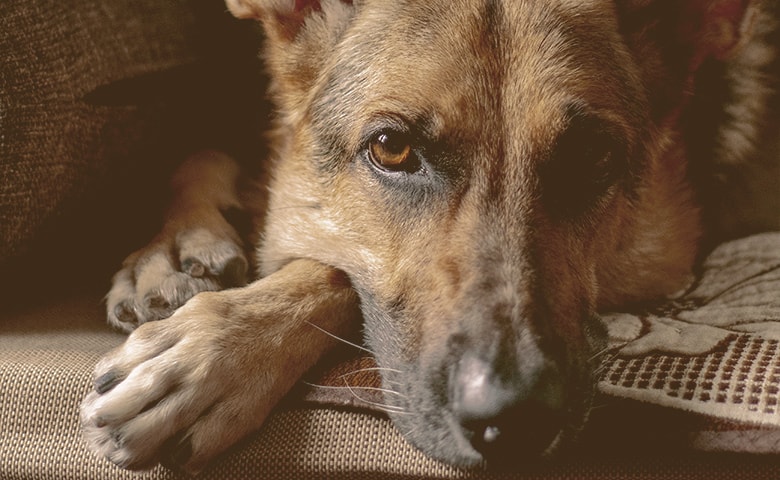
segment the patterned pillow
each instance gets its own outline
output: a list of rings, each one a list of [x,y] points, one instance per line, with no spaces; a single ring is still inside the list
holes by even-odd
[[[599,386],[602,393],[684,410],[711,417],[714,427],[698,436],[699,447],[708,449],[780,452],[780,233],[767,233],[723,244],[708,257],[696,282],[684,293],[655,309],[642,312],[618,313],[603,316],[609,329],[614,355],[606,362]]]

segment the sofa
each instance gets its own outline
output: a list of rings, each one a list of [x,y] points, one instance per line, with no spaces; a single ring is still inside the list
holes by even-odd
[[[187,153],[204,148],[223,148],[240,159],[252,159],[264,151],[259,136],[268,112],[257,51],[263,37],[254,25],[233,20],[220,0],[101,2],[94,0],[6,0],[0,4],[0,318],[0,479],[172,479],[186,476],[159,466],[148,472],[126,472],[90,452],[81,438],[78,415],[79,402],[92,387],[92,370],[97,360],[125,338],[106,325],[103,299],[113,273],[127,253],[145,244],[159,227],[169,174]],[[458,469],[432,461],[404,441],[361,384],[376,379],[355,379],[356,384],[342,389],[345,374],[372,360],[347,347],[333,353],[290,393],[259,432],[232,448],[199,476],[203,478],[510,478],[549,479],[591,478],[726,479],[778,478],[780,474],[780,350],[780,233],[769,232],[731,242],[716,249],[704,263],[695,286],[669,303],[640,311],[604,314],[612,345],[599,381],[600,394],[579,447],[568,456],[547,464],[519,466],[517,473]]]

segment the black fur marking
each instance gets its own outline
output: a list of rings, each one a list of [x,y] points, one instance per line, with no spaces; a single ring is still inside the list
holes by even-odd
[[[559,137],[547,161],[542,165],[540,174],[544,201],[550,213],[563,218],[574,218],[590,210],[607,190],[628,173],[628,162],[625,144],[610,126],[595,116],[575,112],[565,130]]]

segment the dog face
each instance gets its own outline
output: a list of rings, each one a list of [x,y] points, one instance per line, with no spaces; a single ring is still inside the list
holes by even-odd
[[[675,126],[691,74],[702,57],[728,51],[738,38],[736,27],[716,38],[708,34],[713,24],[735,27],[744,15],[745,2],[721,1],[728,8],[712,12],[707,2],[597,1],[504,2],[483,0],[266,2],[228,1],[235,15],[261,17],[269,36],[267,59],[279,112],[269,214],[259,259],[266,274],[294,258],[310,257],[345,270],[361,298],[367,341],[380,365],[393,421],[409,440],[431,456],[462,466],[550,455],[574,437],[586,418],[604,335],[595,319],[595,310],[670,294],[687,282],[699,237],[698,213],[686,182],[684,149]],[[680,28],[681,13],[695,15],[695,29]]]

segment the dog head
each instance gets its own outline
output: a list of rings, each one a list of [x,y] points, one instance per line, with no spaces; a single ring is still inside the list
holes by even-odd
[[[271,201],[260,263],[267,274],[294,258],[311,257],[346,271],[361,297],[367,340],[380,365],[394,422],[410,441],[431,456],[462,466],[549,455],[574,438],[587,416],[603,334],[594,316],[597,309],[650,299],[674,292],[688,281],[699,235],[698,213],[686,182],[684,146],[680,142],[677,123],[694,70],[705,57],[724,55],[738,42],[746,1],[661,0],[504,1],[490,0],[367,1],[231,0],[227,3],[236,16],[261,18],[268,36],[266,57],[278,110]]]

